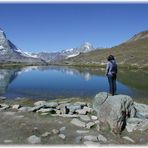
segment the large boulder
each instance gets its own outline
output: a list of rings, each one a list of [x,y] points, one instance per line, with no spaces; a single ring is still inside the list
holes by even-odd
[[[134,104],[136,111],[136,117],[139,118],[148,118],[148,105],[134,102]]]
[[[98,120],[101,122],[109,124],[112,131],[112,132],[117,133],[119,133],[125,128],[126,124],[126,120],[131,117],[135,117],[136,111],[134,105],[134,103],[131,97],[126,95],[121,95],[109,96],[109,94],[104,92],[100,92],[102,93],[97,94],[94,99],[93,106],[94,110],[97,112]]]

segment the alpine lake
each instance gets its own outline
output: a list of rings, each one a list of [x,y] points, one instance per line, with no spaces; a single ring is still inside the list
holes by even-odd
[[[105,68],[93,67],[95,68],[85,67],[78,67],[56,66],[29,66],[31,67],[0,69],[0,96],[4,96],[9,99],[13,99],[19,97],[23,97],[33,99],[45,100],[58,99],[77,97],[82,98],[92,99],[97,93],[102,92],[108,92],[108,87],[109,89],[107,77],[105,75]],[[117,94],[123,94],[131,96],[135,101],[142,102],[148,104],[148,70],[136,69],[128,69],[118,68],[117,85]]]

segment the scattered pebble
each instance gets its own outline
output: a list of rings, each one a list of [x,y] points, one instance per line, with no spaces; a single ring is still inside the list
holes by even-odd
[[[89,133],[89,130],[77,130],[76,133],[80,134],[84,134]]]
[[[107,140],[103,135],[99,134],[98,136],[98,140],[104,142],[104,143],[108,141]]]
[[[89,135],[85,136],[84,135],[84,140],[90,141],[97,142],[98,140],[97,136]]]
[[[66,127],[62,127],[61,129],[60,127],[60,132],[67,130],[66,129]]]
[[[59,134],[59,137],[64,140],[66,137],[64,134]]]
[[[52,132],[54,134],[59,134],[61,132],[59,130],[55,129],[53,129]]]

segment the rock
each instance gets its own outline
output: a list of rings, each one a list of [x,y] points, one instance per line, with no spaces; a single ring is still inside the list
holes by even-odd
[[[78,144],[82,141],[82,136],[79,136],[75,138],[75,143]]]
[[[67,104],[60,104],[58,107],[57,105],[57,109],[61,110],[60,111],[59,113],[58,110],[57,111],[59,115],[60,114],[68,114],[69,110],[66,105]]]
[[[44,101],[38,101],[34,103],[34,106],[43,106],[48,102]]]
[[[144,119],[134,118],[129,118],[127,121],[127,123],[126,128],[128,132],[132,132],[136,130],[144,131],[148,129],[148,119]]]
[[[99,118],[97,116],[91,115],[91,119],[93,120],[97,120]]]
[[[61,127],[59,131],[62,132],[66,130],[66,127],[62,127],[62,129]]]
[[[79,109],[75,111],[77,113],[81,115],[86,115],[87,113],[88,112],[84,109]]]
[[[85,127],[86,125],[86,123],[81,121],[78,119],[75,118],[71,120],[71,123],[79,127]]]
[[[87,115],[81,115],[79,116],[81,120],[86,121],[90,121],[90,117]]]
[[[4,140],[4,143],[12,143],[14,141],[12,140]]]
[[[47,102],[45,105],[45,107],[54,108],[56,108],[59,104],[56,102]]]
[[[89,141],[97,142],[98,140],[97,136],[89,135],[86,136],[85,135],[83,139]]]
[[[89,133],[89,130],[77,130],[76,133],[80,134],[84,134]]]
[[[32,112],[35,112],[39,110],[44,106],[41,105],[39,106],[35,106],[29,109],[31,110],[28,111]]]
[[[135,141],[129,137],[125,136],[123,137],[122,138],[127,140],[133,143],[135,143]]]
[[[117,133],[119,133],[125,128],[126,124],[126,120],[130,117],[134,117],[136,113],[134,106],[134,103],[131,97],[124,95],[122,95],[108,96],[108,94],[104,92],[100,92],[102,93],[97,94],[94,99],[93,106],[93,107],[97,113],[97,114],[99,121],[100,121],[105,124],[109,124],[111,128],[112,132]]]
[[[143,122],[141,122],[138,128],[138,130],[143,131],[144,131],[148,130],[148,119],[144,119],[146,120],[143,120]]]
[[[10,106],[6,104],[0,104],[0,111],[8,109]]]
[[[136,117],[141,118],[148,118],[148,105],[144,104],[142,104],[134,102],[134,106],[136,110]]]
[[[95,125],[95,123],[94,122],[90,122],[86,124],[86,128],[89,129]]]
[[[89,141],[84,141],[84,144],[89,146],[90,145],[95,146],[95,145],[99,146],[101,145],[97,142]]]
[[[42,108],[36,111],[37,112],[45,113],[48,112],[55,112],[54,109],[50,108]]]
[[[37,144],[41,143],[41,138],[36,136],[37,135],[33,135],[27,138],[27,142],[30,144]]]
[[[76,115],[64,114],[59,114],[61,115],[55,114],[50,115],[53,116],[57,116],[70,118],[78,118],[79,116],[80,115]]]
[[[98,140],[104,142],[104,143],[108,141],[107,140],[103,135],[99,134],[98,136]]]
[[[33,108],[31,107],[22,107],[18,109],[18,111],[23,112],[28,112]]]
[[[16,104],[12,106],[12,109],[19,109],[21,106],[22,105]]]
[[[69,104],[71,105],[67,105],[67,108],[70,110],[68,111],[74,113],[75,111],[81,109],[81,105],[77,105]]]
[[[59,130],[55,129],[53,129],[52,132],[54,134],[59,134],[61,132]]]
[[[47,137],[51,135],[51,133],[50,132],[46,132],[41,135],[43,137]]]
[[[66,137],[64,134],[59,134],[59,137],[64,140]]]
[[[94,111],[92,108],[84,106],[84,108],[83,108],[86,112],[91,113]]]
[[[61,113],[61,111],[60,110],[56,110],[56,114],[60,115]]]
[[[127,118],[126,129],[128,132],[134,132],[132,131],[137,130],[138,127],[143,120],[138,118],[129,118],[128,120]]]

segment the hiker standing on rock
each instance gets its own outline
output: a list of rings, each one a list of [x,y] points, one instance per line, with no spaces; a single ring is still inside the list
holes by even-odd
[[[109,87],[109,92],[111,95],[115,95],[116,91],[116,84],[117,70],[117,65],[115,59],[113,55],[109,55],[107,58],[108,61],[106,67],[106,76],[108,77]]]

